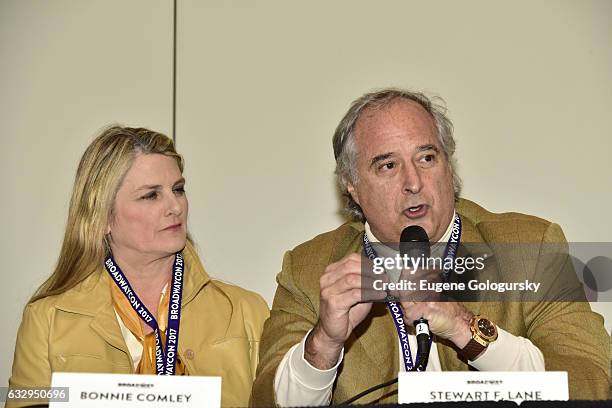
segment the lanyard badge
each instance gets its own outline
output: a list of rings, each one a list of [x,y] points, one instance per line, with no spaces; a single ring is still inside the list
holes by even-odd
[[[132,288],[124,274],[111,255],[105,261],[105,268],[111,276],[113,281],[119,288],[129,302],[132,308],[143,321],[152,328],[155,336],[155,342],[156,350],[155,354],[157,375],[174,375],[176,367],[176,360],[178,345],[179,332],[184,271],[184,258],[179,251],[175,256],[172,273],[172,278],[170,288],[170,296],[168,310],[168,320],[166,334],[165,350],[162,349],[161,332],[158,323],[153,315],[139,298]]]

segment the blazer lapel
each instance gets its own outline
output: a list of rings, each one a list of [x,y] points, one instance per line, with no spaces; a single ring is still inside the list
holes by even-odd
[[[181,307],[182,308],[194,299],[201,289],[211,281],[210,277],[205,270],[192,244],[188,242],[182,252],[185,260],[185,274]]]
[[[129,354],[127,346],[121,332],[113,306],[111,304],[106,307],[100,309],[91,322],[90,327],[110,345]]]
[[[89,277],[74,290],[68,291],[57,304],[56,308],[63,311],[93,317],[89,327],[110,345],[129,354],[125,341],[121,334],[121,330],[117,321],[112,303],[109,286],[110,282],[106,277],[106,271],[100,270]]]

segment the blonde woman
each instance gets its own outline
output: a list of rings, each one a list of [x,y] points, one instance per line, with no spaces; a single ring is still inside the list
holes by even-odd
[[[183,159],[175,150],[171,139],[159,133],[145,129],[114,126],[103,131],[85,151],[77,171],[63,243],[55,270],[27,304],[17,338],[13,367],[9,385],[16,388],[49,386],[53,371],[82,372],[202,375],[222,376],[222,406],[246,406],[255,374],[260,335],[269,312],[265,301],[258,295],[235,286],[210,279],[202,265],[187,230],[188,202],[183,175]],[[163,361],[155,360],[160,351]],[[20,406],[8,402],[7,407]]]

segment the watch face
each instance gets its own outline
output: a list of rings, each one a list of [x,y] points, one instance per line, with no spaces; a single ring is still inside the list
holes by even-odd
[[[497,336],[497,331],[495,326],[492,322],[487,319],[481,318],[483,319],[479,319],[477,324],[479,330],[482,334],[487,340],[494,340]]]

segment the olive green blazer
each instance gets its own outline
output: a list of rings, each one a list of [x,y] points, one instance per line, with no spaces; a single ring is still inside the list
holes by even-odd
[[[604,329],[602,317],[591,311],[588,302],[510,302],[488,301],[464,303],[473,313],[485,315],[506,331],[530,339],[543,353],[547,370],[569,371],[570,399],[606,399],[609,395],[610,367],[610,338]],[[319,278],[327,266],[350,253],[362,251],[363,223],[346,223],[333,231],[322,234],[286,253],[284,258],[282,271],[277,276],[278,285],[270,317],[264,327],[260,352],[260,360],[251,398],[251,406],[271,406],[275,404],[273,381],[277,366],[289,348],[298,343],[317,322],[319,307]],[[398,344],[396,330],[384,303],[375,303],[370,314],[355,330],[345,344],[344,357],[334,385],[332,403],[339,403],[366,389],[394,378],[399,370]],[[493,252],[490,245],[509,243],[558,243],[566,248],[567,244],[559,226],[539,218],[516,213],[493,214],[470,201],[461,199],[455,207],[462,220],[462,242],[474,243],[475,251]],[[529,253],[522,252],[490,257],[486,264],[486,273],[534,280],[544,256],[536,250]],[[471,369],[467,364],[458,358],[456,351],[450,343],[441,339],[436,339],[442,370],[459,371]],[[393,385],[377,391],[360,400],[359,404],[397,402],[397,386]],[[556,274],[555,269],[565,269],[571,264],[566,256],[561,265],[553,265],[545,273]],[[549,276],[552,282],[558,282],[557,276]],[[537,244],[528,248],[539,248]]]

